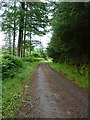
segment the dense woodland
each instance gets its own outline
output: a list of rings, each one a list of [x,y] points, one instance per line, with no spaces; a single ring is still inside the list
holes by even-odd
[[[72,3],[66,2],[68,3],[61,2],[63,3],[55,2],[48,3],[36,2],[20,2],[22,3],[16,2],[9,2],[7,3],[2,3],[2,11],[5,11],[2,15],[3,22],[2,23],[2,29],[5,33],[6,37],[5,40],[5,44],[3,47],[3,53],[7,53],[15,55],[17,55],[20,57],[25,57],[27,52],[29,53],[28,57],[29,56],[31,55],[31,51],[33,51],[34,47],[41,44],[40,41],[36,40],[32,40],[32,36],[35,35],[44,35],[48,32],[47,27],[49,25],[53,26],[52,27],[51,31],[53,31],[52,37],[48,47],[47,49],[48,51],[48,55],[53,58],[54,61],[58,61],[65,62],[71,64],[77,64],[78,67],[81,64],[88,64],[88,63],[90,59],[89,54],[90,50],[89,48],[90,44],[89,39],[89,22],[90,14],[89,16],[90,8],[90,4],[89,2],[85,3],[84,2],[76,3]],[[51,19],[47,18],[51,12]],[[18,39],[17,45],[16,43],[16,39]]]
[[[88,90],[88,68],[90,64],[90,57],[89,52],[90,54],[90,47],[89,49],[90,43],[89,37],[90,31],[90,27],[89,23],[90,15],[90,3],[88,2],[76,2],[78,3],[72,2],[19,2],[11,1],[9,2],[2,2],[1,7],[2,15],[1,13],[2,28],[2,32],[3,30],[5,36],[4,43],[5,43],[2,48],[2,54],[4,54],[0,56],[0,65],[2,65],[2,69],[3,87],[2,89],[3,93],[2,97],[3,103],[2,111],[3,115],[3,118],[13,118],[14,114],[14,111],[19,107],[21,103],[20,102],[21,96],[23,99],[24,92],[26,91],[28,83],[30,82],[30,79],[33,72],[36,68],[38,64],[42,63],[40,62],[50,59],[48,60],[54,61],[48,64],[52,66],[52,67],[58,69],[56,70],[64,73],[67,74],[68,78],[69,78],[79,86]],[[42,36],[47,34],[48,32],[52,33],[52,38],[51,36],[50,41],[46,50],[44,48],[40,40],[33,39],[34,34],[42,37]]]
[[[2,18],[2,31],[4,32],[5,36],[5,43],[3,46],[3,51],[2,49],[3,54],[12,54],[10,55],[21,57],[19,58],[26,57],[30,57],[28,58],[35,57],[39,57],[47,59],[47,55],[48,56],[52,58],[54,62],[65,63],[69,65],[73,65],[77,67],[78,72],[83,71],[87,71],[88,69],[90,58],[89,54],[90,52],[90,47],[89,49],[90,44],[89,35],[90,30],[89,23],[90,13],[89,15],[90,9],[90,3],[88,2],[44,2],[46,3],[40,2],[14,2],[10,1],[12,2],[2,2],[2,6],[1,10],[3,11],[1,16]],[[42,36],[49,32],[53,33],[52,34],[52,36],[49,45],[48,43],[47,51],[44,50],[42,44],[40,40],[34,40],[32,39],[34,35]],[[35,50],[35,48],[37,45],[39,49]],[[52,29],[48,29],[49,26]]]
[[[83,3],[85,2],[79,3],[72,3],[66,2],[68,3],[58,3],[54,4],[54,7],[53,18],[51,22],[53,33],[51,40],[49,44],[48,51],[49,55],[55,60],[53,61],[57,61],[66,62],[68,64],[75,65],[75,63],[78,67],[80,64],[88,64],[90,60],[90,55],[89,57],[90,50],[89,45],[90,47],[89,32],[90,32],[89,23],[90,13],[89,15],[90,9],[90,3]]]

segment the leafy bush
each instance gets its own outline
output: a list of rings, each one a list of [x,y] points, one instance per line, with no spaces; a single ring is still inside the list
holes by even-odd
[[[32,51],[31,55],[32,57],[41,58],[40,52],[36,51]]]
[[[35,58],[40,57],[41,57],[39,53],[34,53],[33,52],[32,57],[37,57]]]
[[[37,58],[33,57],[32,60],[33,62],[40,61],[44,60],[44,58]]]
[[[29,62],[35,62],[44,60],[44,58],[40,58],[32,57],[28,58],[30,57],[26,57],[21,59],[24,61]]]
[[[30,57],[26,57],[22,58],[22,60],[28,62],[32,62],[32,57],[28,58]]]
[[[20,58],[19,58],[15,56],[10,55],[6,54],[8,55],[3,55],[1,60],[1,56],[0,59],[0,63],[2,67],[2,76],[3,80],[4,80],[8,78],[13,78],[17,72],[21,67],[25,67],[24,63],[27,62],[36,62],[44,60],[43,58],[38,58],[32,57],[28,58],[30,57]]]
[[[17,72],[19,68],[22,67],[23,63],[22,65],[22,61],[21,58],[15,57],[17,56],[7,55],[3,55],[2,58],[2,62],[0,62],[0,63],[2,66],[2,77],[4,81],[6,79],[4,78],[12,77],[10,78],[14,77],[14,76],[16,72],[16,70]]]

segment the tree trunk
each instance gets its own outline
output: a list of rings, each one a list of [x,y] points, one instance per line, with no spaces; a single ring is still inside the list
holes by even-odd
[[[13,55],[15,55],[15,42],[16,30],[16,23],[14,18],[14,26],[13,33],[14,31],[13,38]],[[16,6],[16,2],[14,2],[14,9]],[[16,9],[14,13],[16,14]]]
[[[20,17],[20,21],[19,32],[18,45],[18,56],[21,57],[22,57],[22,51],[21,53],[22,49],[22,45],[23,37],[23,33],[24,21],[24,15],[21,15]],[[21,2],[21,7],[24,11],[25,6],[25,3],[23,2]]]
[[[22,36],[22,32],[24,31],[20,28],[22,27],[19,28],[19,32],[18,45],[18,56],[20,57],[21,44]]]
[[[29,47],[29,58],[31,55],[31,30],[30,32],[30,36]]]
[[[16,25],[15,24],[15,20],[14,23],[14,30],[13,41],[13,55],[15,55],[15,39],[16,33],[15,29]]]
[[[21,59],[23,56],[23,52],[21,48]]]
[[[8,40],[9,38],[9,54],[12,54],[11,45],[11,34],[9,30]]]
[[[23,57],[25,57],[25,45],[26,33],[26,29],[24,32],[24,46],[23,53]]]
[[[24,46],[23,53],[23,57],[25,57],[25,51],[26,43],[25,45],[26,35],[26,19],[25,21],[25,26],[24,37]]]

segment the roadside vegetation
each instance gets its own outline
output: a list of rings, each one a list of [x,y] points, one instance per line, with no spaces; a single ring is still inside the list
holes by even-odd
[[[88,84],[88,69],[84,70],[83,69],[82,67],[81,73],[80,71],[79,73],[76,66],[72,66],[64,63],[58,63],[50,62],[49,65],[58,72],[64,75],[71,80],[76,84],[82,88],[86,89],[86,90],[90,91]]]
[[[90,10],[90,3],[88,2],[75,2],[77,3],[71,2],[61,2],[59,3],[52,3],[54,7],[54,11],[52,11],[53,16],[52,19],[51,23],[52,27],[52,37],[48,46],[48,49],[47,47],[49,57],[51,57],[54,63],[50,63],[50,65],[58,71],[60,71],[64,73],[78,85],[83,88],[88,89],[89,78],[88,73],[90,70],[90,54],[89,56],[90,51],[89,46],[90,46],[89,33],[89,25],[87,20],[90,18],[90,14],[89,16],[88,13]]]
[[[2,70],[3,74],[2,79],[3,77],[2,86],[2,108],[3,118],[12,118],[14,117],[14,113],[17,108],[22,104],[21,102],[22,98],[23,100],[24,94],[28,88],[28,84],[30,81],[31,76],[37,66],[40,62],[41,61],[45,59],[41,58],[19,58],[15,56],[7,55],[3,55],[2,58]]]
[[[38,64],[42,61],[43,61],[47,60],[47,56],[46,51],[43,46],[40,40],[40,37],[37,37],[37,39],[34,39],[34,35],[36,35],[40,36],[44,35],[48,32],[47,27],[49,25],[48,16],[48,8],[47,3],[39,2],[26,2],[13,1],[9,2],[3,2],[1,3],[2,9],[1,7],[2,14],[0,20],[1,18],[2,24],[2,30],[4,33],[5,37],[4,41],[4,45],[2,47],[2,54],[4,54],[0,56],[0,64],[2,67],[2,108],[3,118],[13,118],[14,116],[14,112],[21,104],[21,99],[23,99],[24,93],[27,88],[29,82],[32,74]]]

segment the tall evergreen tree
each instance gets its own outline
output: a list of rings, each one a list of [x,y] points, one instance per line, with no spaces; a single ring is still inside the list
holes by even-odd
[[[19,23],[19,31],[18,44],[18,56],[21,57],[22,57],[22,45],[23,37],[24,23],[24,15],[25,3],[23,2],[21,2],[20,10]]]
[[[16,35],[16,33],[18,28],[17,23],[18,22],[17,19],[18,18],[17,15],[17,11],[16,2],[11,2],[13,3],[7,3],[3,4],[4,8],[2,9],[5,9],[3,15],[2,13],[2,18],[3,22],[2,23],[2,29],[5,33],[6,35],[9,34],[10,38],[9,39],[11,40],[12,44],[12,49],[11,47],[12,51],[12,54],[15,55],[15,41],[17,33]],[[13,42],[12,40],[13,37]],[[6,41],[7,43],[7,38]],[[11,37],[10,35],[11,33]]]
[[[72,3],[66,2],[68,3],[61,2],[63,3],[59,3],[55,4],[55,12],[53,12],[53,16],[54,16],[52,20],[52,25],[53,35],[50,43],[49,44],[48,52],[50,56],[54,58],[55,61],[61,60],[59,61],[64,61],[70,64],[76,64],[78,66],[80,64],[87,64],[88,62],[88,57],[87,55],[89,50],[88,48],[88,44],[90,44],[90,42],[88,40],[89,35],[88,20],[89,16],[88,13],[90,10],[90,4],[88,3],[83,3],[85,2],[79,3]]]
[[[9,28],[12,33],[11,38],[13,38],[12,45],[13,43],[13,48],[12,46],[13,52],[13,56],[15,53],[15,45],[17,33],[19,33],[18,40],[17,51],[17,55],[20,57],[25,56],[25,47],[26,49],[25,40],[26,42],[28,35],[29,37],[29,52],[31,55],[32,42],[31,44],[32,40],[31,40],[33,35],[43,35],[47,32],[46,28],[48,21],[48,16],[47,12],[48,10],[46,4],[47,3],[37,2],[20,2],[22,3],[18,2],[18,3],[16,2],[9,2],[11,3],[6,3],[4,6],[6,9],[3,14],[2,17],[3,17],[3,21],[2,23],[3,29],[1,30],[5,30],[3,31],[7,32]],[[17,3],[17,5],[15,4]]]

